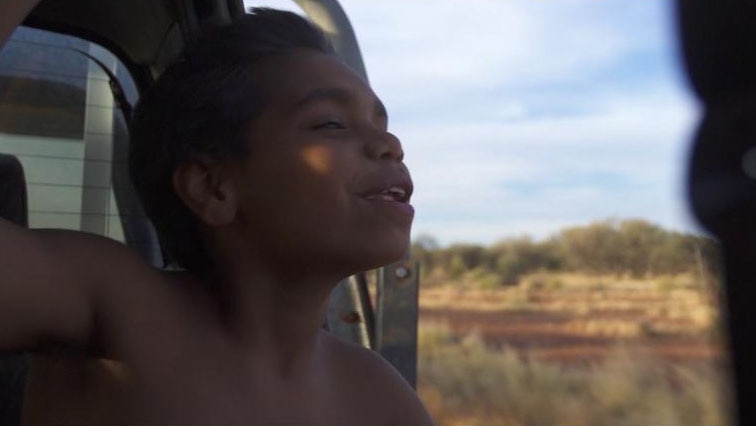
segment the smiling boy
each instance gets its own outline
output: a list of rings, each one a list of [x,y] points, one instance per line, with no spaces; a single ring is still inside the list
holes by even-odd
[[[369,350],[342,343],[321,329],[330,290],[344,277],[400,259],[408,245],[413,212],[409,202],[412,186],[398,139],[387,130],[387,111],[363,79],[339,60],[321,32],[296,14],[259,8],[231,25],[214,30],[190,47],[141,100],[133,119],[130,161],[132,180],[168,254],[184,271],[155,270],[124,246],[102,237],[67,231],[29,231],[0,220],[0,348],[7,350],[44,350],[34,358],[28,384],[23,416],[25,424],[239,424],[416,425],[433,424],[416,395],[389,364]]]

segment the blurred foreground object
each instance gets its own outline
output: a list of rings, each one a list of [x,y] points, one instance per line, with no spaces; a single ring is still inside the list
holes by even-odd
[[[684,60],[692,87],[703,103],[703,117],[696,131],[689,171],[688,188],[691,205],[701,224],[721,241],[724,258],[726,287],[724,295],[733,366],[737,423],[744,425],[756,424],[756,409],[748,400],[756,391],[756,371],[747,365],[756,357],[756,329],[749,317],[752,313],[752,304],[755,298],[756,260],[756,3],[748,0],[678,0],[677,8]]]

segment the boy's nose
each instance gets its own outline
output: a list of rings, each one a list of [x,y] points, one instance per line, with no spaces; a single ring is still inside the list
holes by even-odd
[[[375,137],[367,144],[368,155],[372,158],[380,160],[391,160],[399,162],[403,161],[404,153],[399,140],[396,136],[389,132],[383,132],[382,134]]]

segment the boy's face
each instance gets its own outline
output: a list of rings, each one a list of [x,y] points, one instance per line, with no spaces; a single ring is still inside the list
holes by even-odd
[[[262,114],[253,120],[249,133],[249,154],[233,175],[239,195],[239,218],[247,243],[266,260],[314,272],[321,270],[348,274],[382,265],[399,259],[407,250],[414,211],[409,202],[412,186],[399,140],[387,130],[387,117],[384,107],[363,79],[332,55],[303,51],[268,60],[263,66],[264,83],[269,95],[269,103]]]

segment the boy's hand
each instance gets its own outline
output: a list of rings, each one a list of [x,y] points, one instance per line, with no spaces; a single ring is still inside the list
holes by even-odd
[[[5,1],[0,8],[0,49],[2,48],[6,40],[17,26],[20,24],[33,8],[38,4],[40,0],[12,0],[10,1]]]

